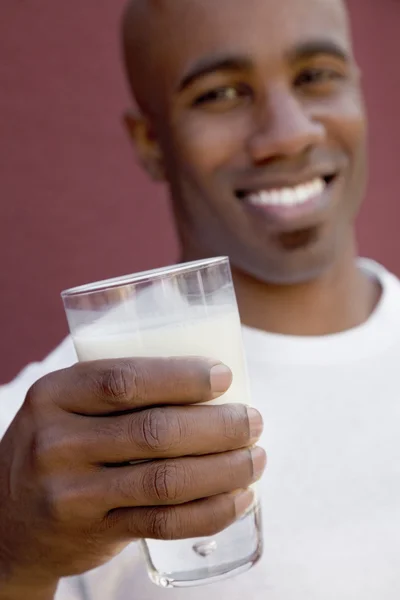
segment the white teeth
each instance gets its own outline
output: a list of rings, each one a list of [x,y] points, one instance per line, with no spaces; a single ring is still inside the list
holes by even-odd
[[[258,206],[291,206],[300,205],[309,201],[322,193],[326,185],[325,181],[321,178],[318,178],[308,183],[300,185],[290,188],[289,187],[268,191],[263,191],[248,195],[246,199],[248,203]]]

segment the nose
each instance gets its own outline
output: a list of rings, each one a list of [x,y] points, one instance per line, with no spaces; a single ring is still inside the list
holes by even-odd
[[[252,160],[256,163],[260,163],[274,159],[294,158],[301,155],[314,146],[322,143],[325,137],[325,129],[322,123],[312,118],[299,98],[295,96],[291,90],[280,89],[270,91],[266,101],[260,106],[256,108],[255,126],[252,134],[249,139],[248,147]]]

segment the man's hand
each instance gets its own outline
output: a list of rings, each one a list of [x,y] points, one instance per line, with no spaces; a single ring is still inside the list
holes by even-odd
[[[266,459],[263,449],[252,447],[262,433],[262,420],[258,412],[241,405],[195,405],[211,400],[226,390],[232,381],[230,371],[216,362],[203,359],[146,359],[82,363],[42,378],[30,390],[21,409],[0,444],[0,598],[2,586],[24,583],[28,586],[50,588],[62,577],[85,572],[106,562],[135,538],[176,539],[212,535],[230,525],[252,503],[252,493],[246,490],[264,471]]]

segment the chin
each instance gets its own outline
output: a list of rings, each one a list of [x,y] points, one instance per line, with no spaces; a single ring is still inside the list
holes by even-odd
[[[307,284],[320,279],[329,269],[328,265],[309,266],[294,270],[289,268],[273,269],[269,264],[263,271],[259,270],[250,274],[261,282],[277,286],[290,286]]]
[[[281,240],[281,246],[273,257],[270,252],[262,261],[258,255],[256,260],[241,261],[240,265],[236,263],[238,268],[264,283],[275,285],[297,285],[309,283],[319,279],[335,267],[342,254],[338,245],[319,239],[317,235],[309,231],[308,239],[302,234],[291,235]]]

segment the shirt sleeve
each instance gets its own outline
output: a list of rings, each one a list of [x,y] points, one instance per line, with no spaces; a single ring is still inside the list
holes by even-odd
[[[80,575],[76,577],[66,578],[61,580],[58,586],[56,594],[54,600],[91,600],[87,594],[85,588],[83,579]]]
[[[50,372],[56,371],[70,366],[75,363],[77,359],[72,340],[70,337],[66,337],[61,344],[42,361],[29,364],[24,368],[14,380],[7,384],[0,386],[0,439],[2,438],[24,401],[26,394],[33,383]]]

